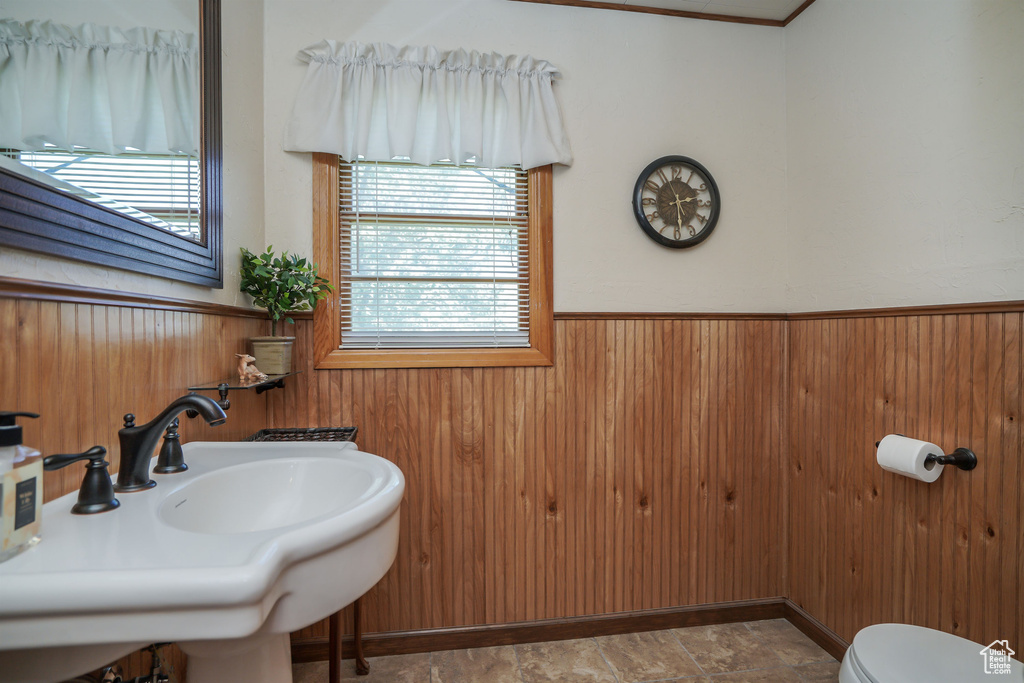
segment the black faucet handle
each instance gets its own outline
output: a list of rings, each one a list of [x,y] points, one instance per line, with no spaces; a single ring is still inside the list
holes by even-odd
[[[98,460],[103,461],[106,455],[107,451],[104,447],[97,445],[84,452],[76,454],[57,454],[48,456],[44,458],[44,468],[47,470],[54,470],[62,468],[72,463],[83,460]]]
[[[71,510],[72,514],[92,514],[116,509],[120,504],[115,497],[110,475],[107,470],[108,464],[105,459],[107,451],[104,447],[97,445],[82,453],[74,454],[57,454],[45,457],[43,461],[45,470],[56,470],[78,461],[87,460],[86,471],[79,493],[78,500]]]
[[[179,421],[176,417],[168,426],[165,431],[164,440],[159,453],[157,464],[152,471],[158,474],[176,473],[185,471],[189,468],[184,461],[182,448],[180,442],[180,436],[178,432]]]

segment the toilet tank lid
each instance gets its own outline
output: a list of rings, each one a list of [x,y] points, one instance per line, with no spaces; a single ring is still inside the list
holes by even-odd
[[[999,641],[987,646],[954,635],[932,629],[904,624],[877,624],[862,629],[854,638],[850,654],[875,683],[888,683],[892,681],[918,681],[930,683],[992,683],[999,680],[1020,681],[1024,676],[1024,665],[1015,659],[1010,660],[1010,674],[1003,678],[986,672],[986,667],[992,668],[1000,665],[994,651],[1001,648]]]

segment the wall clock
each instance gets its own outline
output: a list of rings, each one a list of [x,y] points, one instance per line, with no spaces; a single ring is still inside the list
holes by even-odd
[[[662,245],[673,248],[685,248],[695,246],[708,238],[716,226],[720,211],[721,203],[717,185],[708,170],[695,160],[684,156],[665,156],[649,164],[638,177],[633,194],[633,208],[638,224],[650,238]]]

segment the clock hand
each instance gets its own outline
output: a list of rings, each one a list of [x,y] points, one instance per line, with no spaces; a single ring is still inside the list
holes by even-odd
[[[676,193],[675,195],[675,199],[674,203],[677,209],[677,215],[681,216],[682,210],[682,203],[688,202],[692,201],[693,197],[688,197],[687,199],[683,200],[680,199]]]
[[[681,208],[680,205],[681,203],[685,203],[693,201],[694,197],[688,197],[682,200],[679,198],[678,194],[674,193],[675,199],[673,203],[677,206],[677,210]]]

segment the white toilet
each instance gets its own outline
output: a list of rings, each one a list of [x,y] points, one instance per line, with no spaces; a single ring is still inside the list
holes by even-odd
[[[904,624],[880,624],[867,627],[858,632],[843,659],[839,675],[839,683],[1024,683],[1024,665],[1012,658],[1009,663],[1009,672],[994,674],[992,670],[1002,665],[994,659],[990,662],[984,646],[941,631]]]

